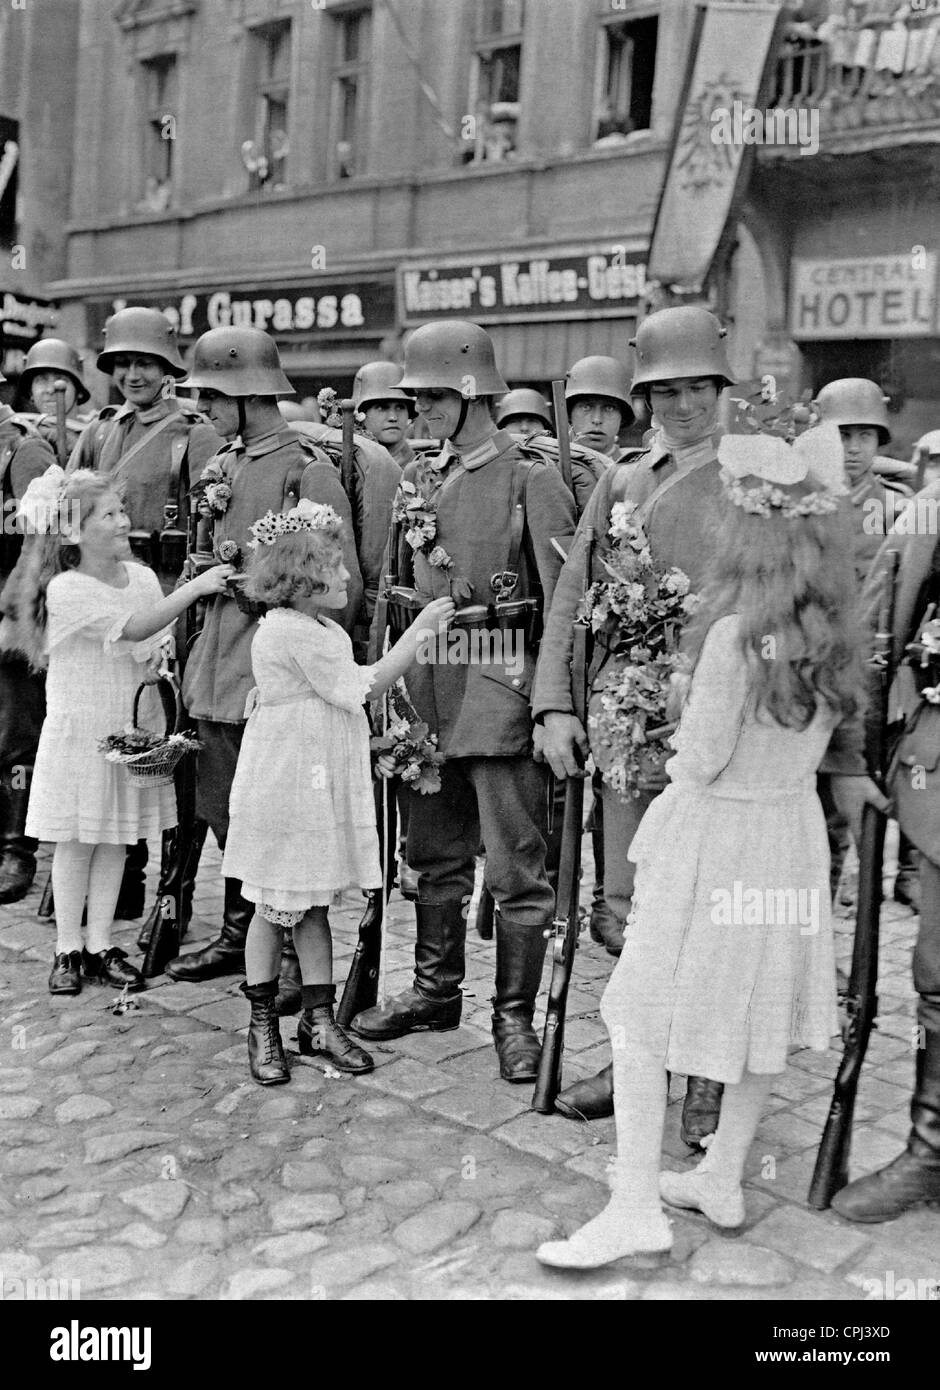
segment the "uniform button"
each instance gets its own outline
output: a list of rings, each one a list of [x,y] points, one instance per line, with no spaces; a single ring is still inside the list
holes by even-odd
[[[517,678],[513,678],[512,683],[513,686],[519,686],[521,681]]]

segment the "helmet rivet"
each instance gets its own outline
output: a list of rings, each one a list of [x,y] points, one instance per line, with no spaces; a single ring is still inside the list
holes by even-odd
[[[229,351],[229,356],[232,358],[236,358],[238,354],[237,349],[233,347]]]
[[[460,352],[466,354],[470,349],[470,344],[465,344],[461,346]]]

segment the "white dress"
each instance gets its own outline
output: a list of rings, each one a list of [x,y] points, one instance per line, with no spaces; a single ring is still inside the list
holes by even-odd
[[[664,1043],[668,1070],[736,1085],[745,1070],[770,1074],[784,1070],[790,1045],[825,1050],[837,1028],[834,950],[830,916],[829,853],[825,821],[816,790],[816,773],[836,721],[822,704],[803,733],[780,726],[766,715],[757,720],[748,664],[737,643],[739,620],[734,614],[712,625],[703,647],[667,768],[671,783],[646,811],[627,853],[637,864],[633,910],[625,930],[625,947],[605,993],[603,1012],[610,1030],[623,1029],[628,1047],[634,1030],[644,1030]]]
[[[250,648],[255,685],[246,708],[248,719],[230,795],[230,824],[223,862],[223,875],[241,880],[244,898],[286,913],[330,903],[335,892],[347,887],[375,888],[382,884],[369,749],[369,726],[363,706],[372,684],[375,668],[355,665],[350,637],[335,622],[276,607],[261,618]]]
[[[169,628],[135,644],[119,636],[130,615],[160,601],[163,596],[157,576],[142,564],[124,563],[128,584],[122,590],[74,570],[54,576],[48,587],[46,711],[36,756],[25,833],[45,841],[78,840],[87,843],[130,844],[177,824],[175,795],[173,787],[152,789],[131,781],[121,765],[108,762],[98,746],[100,740],[131,725],[135,691],[141,683],[145,663],[157,652]],[[162,731],[165,722],[156,692],[148,688],[140,700],[140,726]]]

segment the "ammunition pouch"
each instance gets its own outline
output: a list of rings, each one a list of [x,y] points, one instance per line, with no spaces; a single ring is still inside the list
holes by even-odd
[[[159,533],[159,546],[160,570],[177,575],[181,573],[186,560],[188,544],[187,534],[174,526],[167,526]]]
[[[430,599],[415,589],[402,586],[394,585],[389,587],[386,594],[387,604],[388,624],[393,642],[398,641]]]
[[[493,618],[491,626],[502,631],[522,631],[524,644],[533,651],[537,646],[542,634],[542,618],[540,601],[533,597],[516,600],[505,600],[494,603],[491,607]]]
[[[158,533],[140,529],[133,529],[129,532],[128,539],[131,551],[135,558],[155,570],[160,568],[159,541]]]

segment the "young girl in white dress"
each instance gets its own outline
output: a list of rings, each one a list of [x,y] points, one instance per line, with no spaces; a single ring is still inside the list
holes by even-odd
[[[637,865],[634,902],[622,955],[603,996],[601,1012],[611,1036],[617,1145],[608,1207],[566,1241],[549,1242],[536,1251],[541,1262],[561,1268],[592,1268],[634,1253],[669,1250],[673,1235],[660,1203],[702,1211],[719,1226],[736,1227],[746,1218],[742,1183],[745,1161],[775,1077],[785,1070],[789,1046],[826,1050],[837,1027],[835,969],[830,913],[828,843],[823,812],[816,791],[816,772],[836,724],[856,716],[862,688],[850,524],[837,499],[844,488],[831,450],[812,469],[780,440],[785,456],[735,474],[718,450],[730,503],[727,522],[692,638],[699,655],[667,768],[670,784],[648,809],[627,852]],[[669,1070],[725,1083],[719,1125],[704,1160],[692,1172],[659,1172]],[[739,437],[724,458],[738,461],[743,440]]]
[[[128,537],[131,523],[108,476],[82,469],[68,477],[55,465],[28,489],[21,506],[25,514],[47,505],[68,527],[50,527],[26,563],[36,574],[35,618],[44,627],[47,652],[46,714],[37,751],[25,833],[55,844],[52,869],[57,935],[56,952],[48,987],[52,993],[78,994],[83,978],[133,990],[143,989],[143,978],[110,941],[127,846],[176,824],[174,788],[152,789],[130,781],[122,766],[107,761],[98,746],[101,739],[130,723],[135,691],[143,679],[154,679],[170,624],[197,598],[220,590],[232,570],[221,565],[164,597],[155,573],[132,560]],[[87,902],[87,930],[83,946],[81,922]]]
[[[252,1005],[248,1042],[251,1076],[262,1085],[279,1084],[290,1080],[279,1034],[276,1001],[282,930],[291,928],[302,975],[303,1012],[298,1028],[298,1049],[355,1074],[373,1069],[372,1058],[350,1040],[333,1016],[332,946],[327,908],[336,892],[347,887],[376,888],[381,882],[365,700],[379,695],[407,671],[423,641],[443,630],[455,610],[450,598],[431,601],[391,651],[373,666],[356,666],[350,638],[327,614],[344,609],[349,575],[342,562],[342,521],[330,507],[304,500],[291,512],[267,515],[250,528],[256,539],[245,592],[268,605],[252,643],[252,667],[256,685],[247,705],[248,720],[230,796],[230,826],[223,862],[223,875],[241,880],[243,895],[257,906],[246,939],[246,983],[241,987]]]

